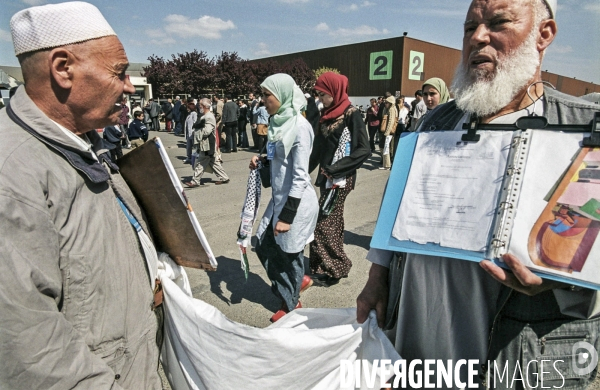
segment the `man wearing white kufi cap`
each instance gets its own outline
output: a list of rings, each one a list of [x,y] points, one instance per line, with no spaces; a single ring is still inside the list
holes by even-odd
[[[25,84],[18,89],[6,109],[0,111],[0,300],[0,389],[67,389],[74,388],[107,389],[160,389],[161,382],[157,372],[159,349],[157,343],[160,326],[158,311],[152,311],[155,264],[152,259],[152,244],[142,245],[139,241],[150,235],[140,209],[95,129],[118,124],[122,96],[135,90],[125,73],[129,63],[122,44],[97,8],[82,1],[28,8],[12,16],[11,27],[15,51],[21,65]],[[126,215],[127,209],[143,229],[137,233]]]
[[[390,251],[371,248],[366,258],[372,262],[368,282],[357,299],[357,318],[362,323],[371,309],[375,309],[381,326],[395,327],[393,332],[396,348],[402,357],[411,362],[428,359],[452,360],[457,370],[450,373],[460,377],[449,384],[440,376],[427,381],[443,387],[466,387],[470,380],[495,388],[555,388],[584,389],[595,379],[597,361],[593,362],[593,353],[584,354],[577,351],[576,343],[583,340],[599,350],[600,316],[600,302],[597,291],[575,288],[534,275],[513,255],[503,256],[510,273],[488,261],[478,263],[428,255],[403,254],[401,260]],[[545,50],[552,42],[557,32],[556,18],[557,0],[472,0],[465,19],[462,58],[451,87],[455,100],[439,106],[424,118],[419,131],[462,130],[462,125],[474,114],[484,123],[514,124],[517,118],[531,114],[544,115],[551,124],[589,124],[597,107],[577,98],[559,92],[541,83],[541,63]],[[591,370],[576,372],[575,368],[586,356]],[[462,359],[479,362],[476,366],[455,364]],[[436,370],[419,364],[419,370]],[[393,214],[398,210],[381,210]],[[388,189],[396,184],[391,180]],[[475,379],[470,373],[475,370]]]

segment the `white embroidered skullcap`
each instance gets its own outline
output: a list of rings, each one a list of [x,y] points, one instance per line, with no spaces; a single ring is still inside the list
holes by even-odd
[[[550,12],[550,15],[551,19],[555,19],[556,17],[557,4],[557,0],[543,0],[547,6]]]
[[[13,15],[10,22],[11,30],[15,51],[15,55],[72,44],[109,36],[116,34],[98,9],[94,5],[84,2],[75,1],[27,8]]]

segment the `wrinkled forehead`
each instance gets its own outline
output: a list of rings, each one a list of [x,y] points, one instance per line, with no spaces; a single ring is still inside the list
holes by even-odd
[[[487,19],[503,15],[514,16],[521,14],[526,10],[531,8],[531,2],[528,0],[473,0],[470,5],[466,17],[465,22],[477,21],[482,18]]]

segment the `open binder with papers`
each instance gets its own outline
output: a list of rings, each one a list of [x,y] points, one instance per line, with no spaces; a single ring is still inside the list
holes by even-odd
[[[440,256],[476,261],[490,259],[502,266],[501,255],[512,253],[534,272],[545,278],[600,290],[600,112],[590,126],[563,126],[542,124],[537,131],[534,126],[539,123],[528,117],[516,125],[476,125],[467,131],[443,131],[411,133],[401,139],[371,244],[373,248],[402,252]]]

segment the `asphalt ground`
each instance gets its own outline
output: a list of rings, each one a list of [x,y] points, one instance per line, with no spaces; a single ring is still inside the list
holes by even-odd
[[[202,179],[203,186],[185,190],[186,194],[194,210],[218,263],[218,270],[210,272],[190,268],[186,268],[190,280],[193,296],[214,306],[233,321],[260,328],[268,326],[271,315],[280,308],[281,303],[271,292],[269,280],[263,267],[253,250],[248,250],[249,275],[246,281],[241,266],[239,250],[236,243],[241,211],[245,197],[250,158],[257,152],[238,148],[238,153],[222,154],[223,166],[230,179],[229,184],[215,186],[216,176],[205,173]],[[328,287],[313,286],[301,295],[302,306],[309,308],[338,308],[355,307],[357,297],[367,280],[370,263],[365,258],[375,226],[384,189],[390,172],[378,169],[381,156],[375,152],[359,169],[355,189],[348,195],[345,205],[345,221],[344,248],[353,265],[348,277],[340,280],[338,284]],[[190,180],[193,174],[191,165],[184,163],[186,152],[184,138],[169,133],[150,131],[150,138],[159,136],[167,150],[178,176],[184,181]],[[263,189],[259,216],[261,216],[270,198],[270,189]],[[588,389],[600,390],[600,377]],[[309,249],[305,248],[305,269],[309,272],[308,263]],[[161,370],[164,389],[170,389],[169,385]],[[314,184],[316,169],[312,176]]]
[[[186,190],[186,194],[194,210],[218,263],[217,270],[212,272],[186,268],[194,296],[214,306],[231,320],[256,327],[267,327],[272,314],[280,308],[281,302],[272,294],[266,273],[254,251],[248,250],[249,270],[248,281],[244,277],[237,243],[237,232],[240,222],[240,215],[245,197],[250,159],[256,152],[238,148],[238,153],[222,154],[224,169],[230,178],[230,183],[223,185],[215,185],[216,175],[205,173],[202,179],[202,186]],[[380,202],[389,171],[378,170],[380,155],[374,154],[359,171],[355,188],[349,195],[345,204],[345,251],[354,264],[348,278],[341,279],[338,284],[330,287],[312,287],[302,294],[301,299],[303,307],[335,308],[340,307],[355,307],[355,301],[366,281],[370,264],[365,258],[378,215]],[[184,181],[190,180],[193,174],[191,165],[184,163],[186,152],[184,138],[163,132],[150,132],[150,137],[159,136],[167,150],[178,176]],[[262,189],[260,217],[271,196],[269,189]],[[309,251],[307,245],[305,251],[307,272]],[[254,227],[258,227],[258,219]]]

